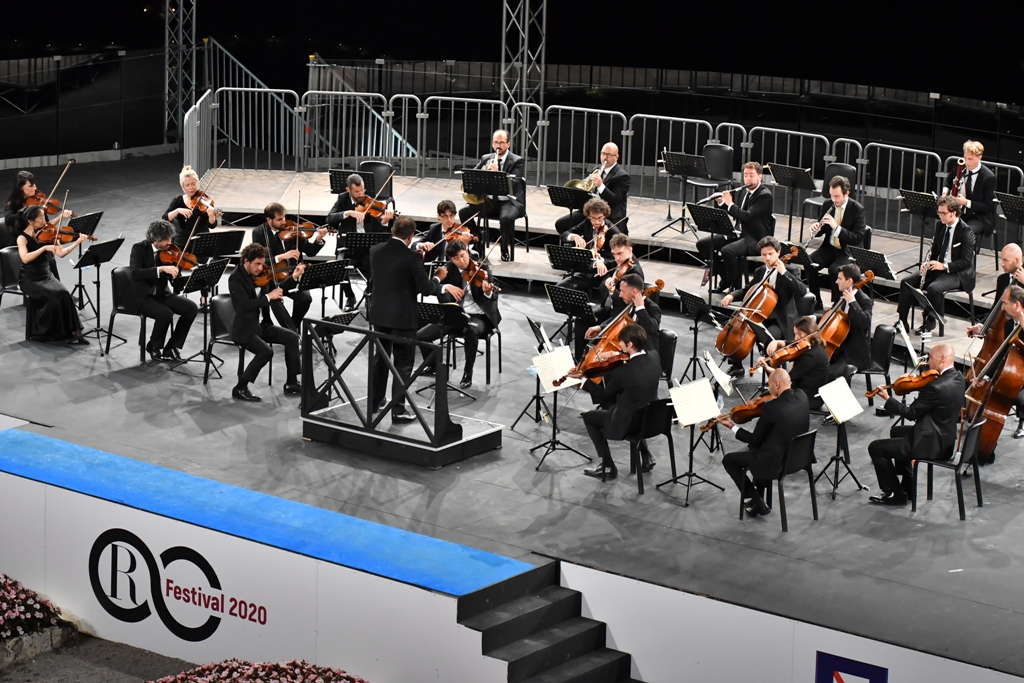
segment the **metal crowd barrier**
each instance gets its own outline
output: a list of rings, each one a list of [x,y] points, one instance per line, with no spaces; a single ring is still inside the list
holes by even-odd
[[[539,179],[536,168],[531,169],[531,165],[539,162],[541,158],[542,132],[546,125],[542,108],[538,104],[524,102],[513,105],[510,112],[512,120],[511,131],[513,149],[525,158],[528,173]]]
[[[510,122],[508,109],[503,102],[496,100],[469,98],[428,97],[423,103],[420,111],[417,115],[420,120],[419,135],[416,147],[420,161],[420,177],[454,177],[456,171],[476,164],[482,155],[491,151],[491,134],[496,129],[508,126]]]
[[[308,91],[302,95],[301,106],[305,121],[303,129],[303,169],[325,171],[332,167],[354,168],[361,159],[384,157],[390,146],[393,129],[384,114],[388,109],[388,100],[378,93],[329,91]]]
[[[625,164],[632,175],[630,193],[635,196],[658,197],[668,197],[670,190],[670,177],[660,172],[659,163],[665,150],[695,155],[702,155],[704,146],[713,138],[713,125],[703,120],[637,114],[630,118],[628,128],[630,132],[627,143],[627,150],[621,152],[620,160]]]
[[[212,157],[214,129],[214,118],[212,105],[213,95],[212,91],[207,90],[185,114],[183,121],[183,129],[184,137],[183,142],[184,164],[191,165],[201,177],[208,170],[212,167]]]
[[[588,174],[599,162],[600,147],[609,140],[619,145],[621,158],[625,138],[629,136],[625,114],[615,111],[552,105],[545,110],[544,119],[541,166],[537,175],[539,184],[562,184],[571,178],[579,178]]]
[[[293,90],[225,87],[216,89],[212,107],[217,110],[217,125],[219,143],[214,145],[212,162],[215,167],[223,158],[226,167],[265,170],[299,170],[301,153],[298,143],[302,121],[297,112],[299,97]]]
[[[420,137],[420,120],[418,116],[423,107],[420,98],[414,95],[397,94],[391,97],[384,115],[389,121],[393,134],[388,138],[389,146],[382,159],[389,161],[400,175],[421,175],[420,160],[416,145]]]
[[[865,166],[863,182],[866,223],[874,228],[909,235],[919,228],[909,214],[901,212],[900,189],[906,189],[921,192],[939,192],[938,181],[942,161],[934,152],[870,142],[864,149]]]

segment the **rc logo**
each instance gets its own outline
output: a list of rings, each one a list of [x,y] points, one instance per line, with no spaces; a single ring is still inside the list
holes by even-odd
[[[815,683],[888,683],[888,670],[885,668],[819,651],[816,656],[816,666]]]
[[[89,557],[89,577],[95,596],[103,608],[116,619],[131,623],[139,622],[150,616],[153,610],[170,632],[184,640],[196,642],[209,638],[219,626],[221,618],[212,614],[201,625],[194,627],[184,625],[177,621],[168,609],[165,599],[165,591],[173,599],[202,606],[213,612],[223,612],[223,595],[195,588],[183,590],[170,579],[162,579],[163,571],[174,562],[181,561],[193,564],[203,575],[210,589],[221,590],[220,581],[209,562],[195,550],[181,546],[171,547],[160,554],[159,562],[139,537],[125,529],[111,529],[102,533],[94,542]],[[142,577],[142,573],[148,574],[148,586]]]

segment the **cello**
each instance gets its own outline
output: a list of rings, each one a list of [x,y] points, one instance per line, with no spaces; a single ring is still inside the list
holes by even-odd
[[[580,379],[587,378],[597,383],[601,383],[603,374],[627,361],[629,356],[623,349],[619,339],[622,329],[634,322],[630,316],[630,306],[626,306],[623,310],[604,326],[594,339],[594,343],[586,352],[582,360],[564,376],[552,382],[553,386],[559,386],[568,379]],[[652,287],[647,288],[642,292],[645,298],[661,291],[666,284],[659,278]]]
[[[736,362],[742,362],[743,358],[749,355],[756,341],[756,336],[751,328],[751,324],[763,324],[772,314],[778,302],[778,296],[773,287],[767,282],[774,269],[766,269],[764,276],[756,285],[750,287],[743,299],[739,308],[730,318],[727,324],[719,331],[715,345],[720,353]]]
[[[842,345],[849,333],[850,329],[849,315],[841,306],[843,300],[841,296],[821,318],[818,324],[818,332],[826,351],[826,355],[831,359],[837,349]],[[869,270],[863,273],[863,278],[853,285],[854,289],[860,289],[874,280],[874,272]]]

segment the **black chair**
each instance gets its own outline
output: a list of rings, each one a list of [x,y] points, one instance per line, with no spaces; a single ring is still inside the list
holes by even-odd
[[[497,348],[498,374],[502,373],[503,358],[501,333],[499,328],[492,328],[484,338],[485,344],[484,349],[476,351],[478,356],[482,354],[485,356],[485,382],[489,385],[491,381],[492,338],[497,338]],[[464,340],[452,331],[446,328],[443,332],[442,338],[436,342],[446,350],[446,356],[445,363],[453,370],[457,368],[457,363],[455,350],[460,346],[464,346]]]
[[[817,300],[813,292],[807,291],[804,296],[795,300],[796,311],[800,317],[814,314],[815,305]]]
[[[234,340],[231,335],[231,328],[234,322],[235,312],[229,294],[220,294],[213,297],[210,301],[210,317],[211,335],[206,354],[203,383],[208,383],[213,347],[217,344],[232,346],[238,349],[238,366],[237,375],[241,375],[244,369],[244,361],[245,349]],[[268,385],[272,385],[272,363],[268,363]]]
[[[896,336],[896,329],[890,325],[879,324],[875,329],[872,336],[870,351],[870,364],[866,369],[856,371],[858,375],[864,375],[866,390],[872,389],[871,375],[882,375],[886,384],[891,384],[890,373],[891,360]],[[868,398],[869,407],[874,405],[873,398]]]
[[[980,431],[986,419],[982,419],[970,425],[964,436],[960,451],[955,453],[952,458],[944,460],[925,458],[918,458],[913,461],[913,471],[912,482],[914,494],[912,498],[912,511],[916,511],[918,468],[921,463],[927,464],[927,484],[926,493],[928,501],[933,498],[933,470],[935,466],[953,471],[960,518],[963,522],[966,518],[962,481],[963,473],[968,466],[972,467],[978,508],[984,505],[981,488],[979,466],[976,458]]]
[[[380,191],[377,195],[378,200],[386,202],[395,208],[395,202],[393,188],[393,166],[389,162],[376,160],[365,160],[359,163],[358,170],[362,172],[372,173],[374,178],[375,192]]]
[[[779,474],[776,478],[779,502],[779,510],[782,532],[788,532],[788,522],[783,485],[783,481],[786,476],[802,471],[806,472],[810,490],[813,520],[818,521],[818,510],[814,480],[813,465],[817,462],[814,456],[814,448],[816,437],[816,430],[811,430],[793,438],[790,447],[784,456],[782,466]],[[771,481],[764,484],[757,482],[759,492],[767,505],[771,506]],[[743,495],[741,491],[740,498],[740,520],[744,517]]]
[[[672,330],[663,328],[659,330],[658,350],[662,373],[668,387],[671,388],[672,384],[672,374],[674,363],[674,358],[678,341],[678,335]]]
[[[708,174],[707,178],[688,177],[685,182],[695,188],[694,194],[696,199],[696,188],[701,188],[712,191],[716,190],[720,187],[728,185],[733,181],[733,165],[734,151],[731,146],[718,143],[706,143],[701,153],[704,157]]]
[[[630,473],[636,475],[637,481],[638,494],[644,495],[644,486],[640,445],[643,441],[663,434],[668,442],[670,461],[674,477],[676,473],[676,464],[672,431],[672,421],[674,417],[674,411],[670,398],[654,400],[648,404],[639,412],[632,429],[625,439],[629,442],[630,454]]]
[[[23,297],[23,302],[27,298],[21,290],[19,284],[22,265],[17,246],[8,246],[0,250],[0,286],[0,305],[2,301],[3,294],[7,293]]]
[[[800,234],[802,240],[805,219],[807,215],[807,207],[813,208],[812,215],[816,217],[825,201],[830,199],[829,183],[834,176],[843,176],[850,182],[851,196],[857,185],[857,170],[855,166],[846,163],[832,162],[825,167],[822,183],[821,192],[804,200],[801,206],[801,219]]]
[[[136,298],[130,268],[126,266],[112,268],[111,275],[111,287],[113,304],[109,319],[106,344],[104,353],[109,355],[113,333],[114,322],[117,315],[137,316],[140,320],[139,345],[140,363],[146,363],[146,336],[147,326],[146,317],[139,309],[139,303]]]
[[[964,290],[954,289],[947,292],[945,296],[951,293],[959,291],[963,291],[967,294],[969,301],[969,310],[970,322],[973,326],[976,320],[974,299],[973,294],[973,290],[968,291]],[[940,322],[938,324],[939,336],[944,336],[944,323]]]

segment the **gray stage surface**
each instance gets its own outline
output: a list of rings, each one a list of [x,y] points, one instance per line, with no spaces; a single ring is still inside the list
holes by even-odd
[[[637,494],[632,476],[605,484],[582,476],[583,461],[572,453],[557,452],[538,473],[528,447],[549,438],[549,425],[525,421],[503,435],[503,449],[436,471],[407,467],[302,440],[297,403],[261,377],[254,389],[265,401],[255,406],[230,400],[230,380],[201,381],[200,365],[186,373],[170,372],[162,365],[139,367],[136,347],[123,346],[104,359],[95,349],[23,342],[24,308],[5,296],[0,316],[0,412],[43,423],[25,429],[356,516],[514,556],[539,552],[660,584],[1018,674],[1024,674],[1019,635],[1024,629],[1024,593],[1018,586],[1024,563],[1024,520],[1020,514],[1024,476],[1020,444],[1004,434],[996,464],[982,470],[986,505],[978,510],[968,493],[967,522],[958,521],[951,480],[938,473],[935,501],[923,502],[916,513],[867,505],[867,495],[845,482],[836,501],[820,495],[821,520],[812,522],[807,488],[794,478],[789,487],[790,533],[781,534],[777,515],[739,522],[734,490],[694,489],[689,509],[681,506],[683,490]],[[129,241],[140,239],[147,222],[160,213],[176,191],[177,158],[77,166],[66,179],[80,211],[106,210],[100,234],[126,233]],[[539,318],[551,329],[560,321],[539,296],[510,292],[503,299],[504,373],[484,387],[482,357],[478,363],[473,403],[451,396],[451,411],[509,425],[532,394],[533,378],[525,372],[534,345],[524,315]],[[884,434],[891,422],[867,412],[849,426],[854,469],[868,486],[876,485],[866,452],[867,442]],[[577,394],[559,406],[564,440],[588,453],[592,450],[577,414],[590,405],[585,395]],[[664,325],[681,333],[675,367],[682,368],[690,351],[687,321],[669,312]],[[698,471],[724,485],[728,480],[718,460],[702,449],[695,458]],[[825,460],[835,447],[835,428],[818,424],[818,459]],[[667,478],[668,466],[664,443],[654,442],[658,463],[648,483]],[[131,340],[138,332],[136,319],[120,319],[116,329]],[[185,351],[197,351],[200,337],[197,326]],[[686,434],[676,431],[676,449],[685,455]],[[613,449],[620,464],[626,463],[625,445]],[[128,248],[123,247],[114,263],[127,264]],[[71,281],[70,263],[60,264],[65,281]],[[275,358],[277,378],[283,377],[283,359]],[[699,348],[710,348],[710,334],[703,333]],[[12,173],[3,173],[0,184],[11,182]],[[726,435],[728,448],[740,446]]]

